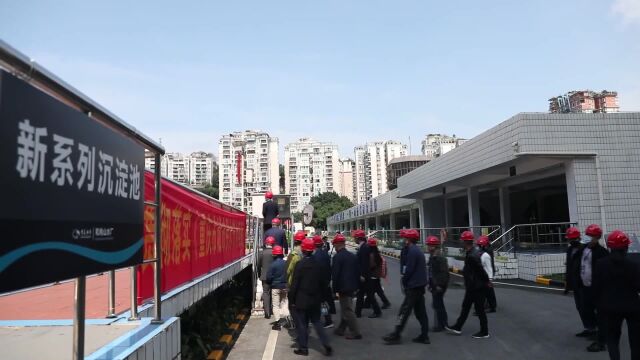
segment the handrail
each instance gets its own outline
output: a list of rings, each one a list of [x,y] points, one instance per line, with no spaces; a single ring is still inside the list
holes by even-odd
[[[518,225],[514,225],[508,230],[502,234],[497,238],[493,241],[491,242],[491,246],[492,245],[497,242],[508,234],[515,229]]]

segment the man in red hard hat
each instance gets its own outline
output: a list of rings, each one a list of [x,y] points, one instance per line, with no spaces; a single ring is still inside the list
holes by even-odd
[[[281,226],[281,220],[276,217],[271,220],[272,227],[268,229],[264,232],[264,238],[271,236],[275,239],[275,245],[279,245],[283,248],[285,255],[289,253],[289,245],[286,239],[286,234],[285,230]]]
[[[374,296],[374,285],[371,278],[370,257],[371,251],[367,243],[367,239],[365,231],[361,229],[353,231],[353,236],[355,240],[359,245],[356,255],[358,259],[360,271],[360,287],[357,294],[355,313],[358,318],[360,318],[362,310],[364,304],[365,296],[369,299],[372,308],[374,312],[368,318],[377,318],[381,316],[381,310]]]
[[[330,287],[331,277],[331,258],[328,253],[324,248],[324,242],[321,235],[315,234],[312,239],[314,243],[315,249],[312,256],[316,262],[320,264],[322,268],[322,272],[325,276],[327,281],[327,286],[324,294],[322,308],[323,306],[324,328],[333,328],[334,326],[331,315],[336,313],[333,294]]]
[[[569,291],[573,291],[575,305],[579,315],[583,324],[583,331],[575,335],[579,337],[589,337],[596,334],[595,325],[585,313],[583,310],[583,293],[578,284],[580,273],[580,255],[582,251],[581,236],[580,230],[576,227],[569,227],[566,231],[565,237],[569,242],[569,246],[566,252],[565,269],[565,296]]]
[[[495,274],[495,266],[493,258],[493,252],[490,248],[490,241],[488,236],[482,234],[477,241],[477,245],[481,253],[481,261],[483,268],[487,274],[489,278],[489,283],[486,289],[486,301],[489,308],[487,312],[490,313],[496,313],[497,301],[493,285],[493,281]]]
[[[333,240],[333,245],[336,252],[333,258],[332,265],[332,282],[333,292],[338,295],[340,306],[340,316],[341,320],[338,327],[334,332],[337,336],[344,336],[349,340],[358,340],[362,338],[353,307],[353,298],[359,286],[359,268],[357,256],[345,249],[345,237],[341,234],[336,234]],[[346,329],[350,333],[345,334]]]
[[[278,216],[279,212],[277,204],[273,200],[273,194],[270,190],[265,193],[265,201],[263,204],[262,213],[264,222],[262,227],[265,233],[272,225],[272,220]]]
[[[264,243],[265,247],[260,252],[257,267],[259,277],[262,283],[262,297],[264,313],[265,318],[269,319],[272,314],[271,291],[271,287],[267,280],[268,270],[273,260],[272,248],[276,240],[270,236],[266,238]]]
[[[381,280],[386,277],[387,265],[377,246],[378,242],[377,238],[370,238],[366,241],[370,251],[370,271],[373,296],[378,295],[383,303],[382,309],[388,309],[391,305],[382,287]],[[370,305],[371,303],[368,297],[365,301],[365,305]]]
[[[599,296],[595,291],[593,284],[593,278],[596,274],[596,263],[601,259],[607,257],[609,253],[599,242],[602,236],[602,230],[597,224],[591,224],[586,228],[585,233],[590,241],[581,250],[579,256],[579,268],[578,285],[582,293],[583,311],[586,320],[589,327],[597,330],[596,340],[586,348],[588,352],[597,352],[606,350],[605,345],[606,341],[605,324],[604,315],[597,311],[596,301]]]
[[[622,322],[626,320],[628,329],[628,337],[631,350],[631,359],[640,359],[640,295],[640,266],[626,256],[631,242],[628,236],[620,230],[614,230],[607,238],[607,245],[611,252],[609,256],[598,261],[596,265],[597,270],[593,277],[595,292],[599,296],[596,300],[598,310],[605,315],[607,324],[606,341],[610,359],[616,360],[620,359],[619,342],[621,335]]]
[[[444,303],[444,296],[448,287],[449,279],[449,271],[447,258],[441,255],[440,247],[441,243],[440,239],[435,236],[429,236],[426,240],[430,256],[427,264],[429,284],[428,287],[432,295],[432,303],[435,313],[435,323],[432,331],[437,332],[443,331],[448,324],[448,317]]]
[[[271,288],[271,294],[273,301],[273,311],[275,318],[275,322],[273,323],[272,330],[280,330],[283,323],[286,322],[286,317],[289,315],[287,293],[287,284],[285,263],[283,259],[284,253],[281,246],[275,245],[272,251],[273,261],[268,269],[267,280]]]
[[[287,283],[289,288],[291,288],[293,281],[293,277],[296,265],[302,259],[303,255],[301,247],[302,242],[307,238],[305,232],[301,230],[294,234],[294,246],[291,252],[288,256],[286,261],[286,265]],[[291,328],[295,328],[297,325],[296,312],[291,308],[290,309],[290,313],[292,320],[287,323],[284,327]],[[291,307],[292,305],[290,302],[289,305]]]
[[[308,337],[309,333],[308,328],[310,322],[312,324],[325,350],[325,355],[330,356],[333,352],[321,321],[321,305],[328,283],[326,279],[326,275],[322,273],[323,270],[321,264],[314,260],[312,254],[316,248],[313,239],[306,238],[302,240],[301,249],[304,257],[296,264],[293,276],[293,281],[289,293],[289,301],[291,308],[296,312],[297,347],[294,351],[294,354],[308,356]]]
[[[421,236],[416,229],[401,230],[401,236],[405,241],[405,254],[401,263],[402,275],[401,284],[405,297],[399,311],[398,322],[393,332],[383,337],[383,340],[388,344],[399,344],[401,341],[401,334],[412,312],[414,313],[420,324],[421,330],[420,335],[413,339],[412,342],[423,344],[430,344],[428,321],[428,317],[425,304],[425,288],[428,283],[427,268],[423,251],[416,244]]]
[[[480,331],[472,335],[473,338],[481,339],[490,337],[488,330],[488,322],[484,307],[486,294],[486,289],[489,284],[489,278],[482,266],[480,252],[474,245],[475,235],[470,231],[464,231],[460,237],[463,242],[466,253],[464,264],[463,272],[465,287],[465,294],[463,299],[461,312],[455,324],[450,327],[446,327],[446,330],[455,335],[461,335],[463,326],[469,314],[472,305],[474,305],[475,311],[478,316],[480,323]]]

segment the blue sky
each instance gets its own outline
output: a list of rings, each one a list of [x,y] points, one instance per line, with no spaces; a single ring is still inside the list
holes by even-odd
[[[354,146],[367,141],[393,139],[407,142],[411,136],[413,154],[420,151],[419,141],[426,133],[441,132],[470,138],[521,111],[546,111],[548,97],[579,88],[618,90],[622,111],[640,111],[640,0],[490,1],[219,1],[1,1],[0,37],[22,51],[153,138],[161,138],[168,151],[210,151],[216,153],[219,136],[235,130],[263,129],[280,138],[281,146],[305,135],[339,144],[342,156],[352,156]]]

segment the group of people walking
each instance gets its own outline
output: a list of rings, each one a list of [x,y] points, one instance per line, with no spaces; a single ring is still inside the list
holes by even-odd
[[[586,350],[590,352],[608,351],[610,358],[614,360],[620,359],[619,343],[621,335],[622,324],[626,319],[632,360],[640,360],[640,295],[640,267],[626,257],[630,241],[624,232],[616,230],[609,234],[606,241],[607,249],[600,244],[604,231],[596,224],[591,224],[585,230],[585,236],[582,237],[579,229],[575,227],[567,228],[566,237],[570,243],[566,253],[565,294],[573,292],[576,307],[584,329],[575,335],[592,341]]]

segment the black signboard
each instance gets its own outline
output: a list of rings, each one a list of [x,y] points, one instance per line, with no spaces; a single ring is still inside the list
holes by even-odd
[[[290,195],[274,195],[274,202],[277,204],[278,208],[279,215],[278,216],[279,218],[284,219],[291,218],[290,205]]]
[[[0,71],[0,293],[131,265],[142,263],[143,223],[144,149],[140,145],[6,72]]]

